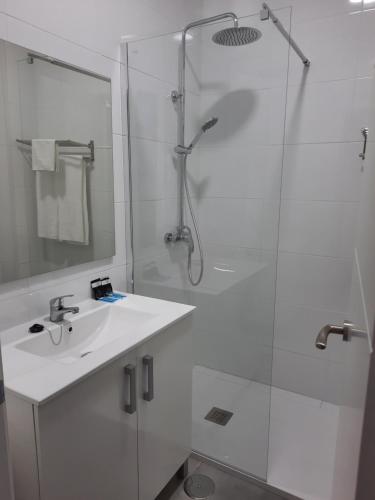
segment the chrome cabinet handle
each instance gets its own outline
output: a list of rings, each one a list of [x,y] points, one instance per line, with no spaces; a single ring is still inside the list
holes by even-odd
[[[5,392],[4,381],[2,380],[0,380],[0,405],[4,403],[5,401]]]
[[[143,398],[144,400],[149,402],[153,400],[154,398],[154,376],[153,357],[149,355],[145,355],[142,360],[142,363],[144,368],[147,373],[147,389],[143,394]]]
[[[317,349],[325,350],[327,346],[328,336],[331,334],[336,334],[341,335],[344,342],[350,342],[353,336],[358,337],[363,337],[367,338],[367,333],[363,331],[359,330],[354,327],[353,323],[345,321],[342,326],[338,325],[326,325],[320,330],[316,339],[315,345]]]
[[[134,364],[129,364],[124,368],[125,374],[129,379],[129,403],[126,403],[125,408],[125,413],[133,414],[136,410],[136,368]]]
[[[366,156],[367,142],[369,130],[367,127],[365,127],[361,129],[361,132],[364,138],[363,149],[362,153],[359,154],[359,157],[363,160],[364,160]]]

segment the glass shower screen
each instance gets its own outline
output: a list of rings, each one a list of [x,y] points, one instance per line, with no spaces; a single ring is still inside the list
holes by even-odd
[[[132,248],[135,293],[196,305],[194,319],[193,450],[259,478],[267,478],[267,466],[276,269],[288,60],[288,45],[270,22],[261,22],[258,14],[240,19],[240,26],[252,26],[263,34],[257,42],[237,47],[213,44],[212,37],[217,31],[232,26],[232,21],[211,24],[189,31],[187,39],[186,73],[186,145],[196,135],[203,123],[212,117],[218,117],[218,123],[204,134],[187,159],[187,177],[203,245],[205,266],[202,282],[194,287],[188,282],[186,242],[165,243],[164,234],[176,228],[178,221],[180,167],[174,149],[177,144],[177,107],[170,94],[178,88],[178,61],[181,35],[176,33],[128,43],[129,104],[131,163],[130,169],[133,237]],[[282,9],[277,13],[286,28],[290,26],[290,9]],[[196,241],[192,269],[195,276],[200,272]],[[186,224],[193,227],[188,210],[184,215]]]

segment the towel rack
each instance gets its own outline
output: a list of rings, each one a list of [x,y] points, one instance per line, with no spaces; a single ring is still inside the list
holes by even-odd
[[[95,161],[94,146],[94,141],[90,139],[89,143],[80,143],[75,141],[69,140],[56,140],[57,146],[65,148],[72,148],[72,151],[61,151],[61,154],[69,155],[73,155],[78,153],[73,148],[89,148],[89,155],[87,158],[91,161]],[[16,142],[28,146],[32,146],[32,141],[28,140],[16,139]]]

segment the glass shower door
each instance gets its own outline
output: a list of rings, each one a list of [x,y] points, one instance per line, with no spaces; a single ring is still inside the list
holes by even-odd
[[[232,26],[232,22],[222,22],[189,31],[187,42],[186,144],[209,118],[218,117],[218,123],[204,135],[187,160],[187,177],[203,243],[205,264],[202,282],[194,287],[188,281],[186,243],[165,244],[163,236],[177,226],[179,201],[179,166],[174,149],[177,144],[177,109],[170,96],[178,83],[178,58],[181,39],[179,33],[128,43],[129,101],[130,127],[134,286],[134,293],[197,305],[194,318],[193,447],[196,452],[255,476],[266,479],[267,466],[276,271],[281,175],[282,171],[288,53],[288,44],[281,41],[272,24],[262,22],[258,14],[240,19],[240,26],[252,26],[263,32],[260,40],[249,45],[234,47],[214,45],[212,35],[220,29]],[[290,23],[290,9],[280,9],[278,16],[287,28]],[[193,253],[193,275],[199,274],[198,250]],[[192,227],[191,215],[186,211],[186,224]]]

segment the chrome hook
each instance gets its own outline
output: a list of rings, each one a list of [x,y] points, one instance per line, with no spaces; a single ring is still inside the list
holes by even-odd
[[[365,160],[366,151],[367,147],[367,142],[369,130],[367,127],[365,127],[361,129],[361,132],[363,136],[364,140],[363,149],[362,153],[359,154],[359,157],[363,160]]]

